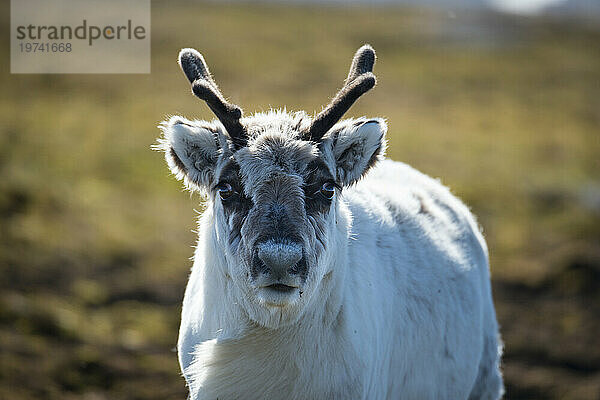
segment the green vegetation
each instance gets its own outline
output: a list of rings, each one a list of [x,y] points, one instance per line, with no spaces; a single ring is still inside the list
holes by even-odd
[[[407,162],[449,185],[477,214],[489,243],[497,307],[506,346],[505,369],[508,398],[592,399],[600,394],[600,143],[600,29],[576,23],[472,13],[449,16],[444,13],[397,8],[323,7],[155,2],[152,17],[152,75],[10,75],[7,61],[0,66],[0,361],[0,399],[182,399],[186,396],[175,353],[179,312],[194,243],[195,209],[202,209],[201,199],[181,192],[181,186],[170,177],[160,154],[149,150],[159,133],[155,126],[168,115],[177,113],[194,118],[213,118],[205,105],[189,94],[189,85],[175,62],[179,48],[192,46],[203,52],[224,92],[249,113],[284,106],[290,109],[320,110],[343,81],[354,50],[366,41],[377,49],[379,86],[360,101],[349,114],[387,117],[389,125],[389,157]],[[0,44],[8,55],[8,39]],[[0,24],[8,32],[6,17]]]

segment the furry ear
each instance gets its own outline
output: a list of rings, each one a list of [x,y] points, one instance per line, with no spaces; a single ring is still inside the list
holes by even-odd
[[[185,185],[190,189],[199,189],[204,193],[214,182],[214,172],[219,158],[228,148],[227,138],[218,126],[202,121],[190,121],[178,116],[175,116],[164,122],[159,126],[163,133],[156,148],[163,151],[168,165],[173,174],[179,179],[184,181]]]
[[[339,123],[330,130],[325,137],[325,141],[329,143],[336,166],[336,173],[338,182],[345,186],[351,185],[356,182],[381,158],[385,152],[386,144],[385,135],[387,131],[387,123],[381,118],[371,119],[361,118],[354,120],[346,120]]]

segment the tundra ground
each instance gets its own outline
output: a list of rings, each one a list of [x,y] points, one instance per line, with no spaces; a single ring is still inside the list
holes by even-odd
[[[200,198],[179,192],[179,185],[166,171],[161,155],[149,150],[159,132],[155,125],[171,112],[194,118],[213,118],[206,106],[190,94],[188,83],[175,62],[179,48],[193,46],[203,52],[223,90],[248,113],[275,107],[318,111],[340,85],[355,48],[368,41],[377,51],[378,86],[355,106],[348,115],[386,116],[389,126],[389,155],[444,181],[478,216],[490,248],[494,293],[505,346],[504,369],[508,399],[591,399],[600,396],[600,146],[600,26],[589,23],[459,12],[452,14],[396,8],[317,8],[267,5],[201,4],[189,2],[152,3],[152,75],[9,75],[7,59],[0,67],[0,399],[184,399],[186,392],[173,350],[177,336],[180,305],[192,255],[196,210],[201,210]],[[8,33],[8,18],[1,19],[2,29]],[[7,39],[0,46],[8,54]]]

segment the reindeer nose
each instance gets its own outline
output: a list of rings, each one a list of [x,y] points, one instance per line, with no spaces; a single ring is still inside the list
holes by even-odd
[[[294,267],[302,258],[303,254],[301,245],[291,242],[282,242],[271,240],[258,244],[258,257],[270,271],[271,274],[281,278],[285,277],[286,274],[291,273],[291,274],[295,273]]]

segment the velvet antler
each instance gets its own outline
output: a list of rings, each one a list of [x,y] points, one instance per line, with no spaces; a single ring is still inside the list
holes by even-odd
[[[245,127],[239,122],[242,116],[242,112],[241,108],[226,101],[212,77],[205,61],[202,55],[194,49],[187,48],[181,50],[179,56],[179,64],[188,79],[192,85],[192,90],[195,95],[206,102],[208,106],[222,123],[235,146],[240,147],[244,146],[247,141],[247,137]]]
[[[303,136],[308,140],[319,142],[327,131],[332,128],[350,108],[358,98],[376,85],[376,78],[372,72],[375,61],[375,50],[369,45],[365,45],[360,48],[356,52],[348,75],[343,86],[326,108],[321,111],[315,118]]]

